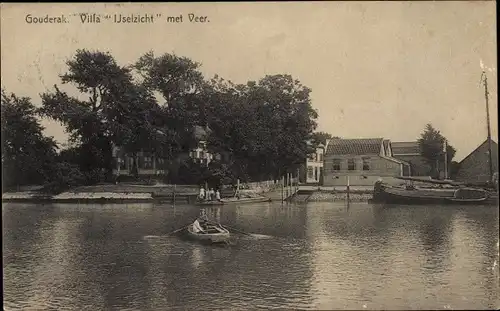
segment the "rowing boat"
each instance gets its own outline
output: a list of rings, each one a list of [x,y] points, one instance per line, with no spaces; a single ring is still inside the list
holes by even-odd
[[[205,226],[202,231],[197,231],[195,228],[195,223],[188,225],[187,232],[188,236],[193,239],[203,242],[216,243],[225,243],[229,241],[230,236],[230,232],[220,224],[214,224],[210,223]]]

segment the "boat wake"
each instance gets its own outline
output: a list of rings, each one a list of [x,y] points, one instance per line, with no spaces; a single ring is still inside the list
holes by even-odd
[[[259,234],[255,234],[251,233],[248,237],[247,235],[246,238],[251,239],[271,239],[274,237],[267,235]]]
[[[142,238],[146,240],[153,239],[162,239],[176,237],[172,235],[147,235]]]

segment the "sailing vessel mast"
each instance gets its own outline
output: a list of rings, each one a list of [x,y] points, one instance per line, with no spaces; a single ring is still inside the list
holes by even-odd
[[[487,80],[487,76],[485,71],[483,71],[481,75],[485,78],[483,80],[485,88],[486,113],[487,119],[487,134],[488,144],[489,164],[490,182],[494,181],[493,180],[493,169],[492,152],[491,131],[490,125],[489,104],[489,97]]]

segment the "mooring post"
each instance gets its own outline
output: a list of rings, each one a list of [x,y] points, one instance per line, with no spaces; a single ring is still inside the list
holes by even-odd
[[[347,201],[347,205],[349,205],[350,197],[350,180],[348,175],[347,178],[347,186],[346,190],[347,194],[346,197]]]
[[[286,195],[285,199],[288,199],[289,195],[289,186],[288,188],[289,180],[289,173],[286,173],[285,185]]]
[[[174,184],[173,191],[173,203],[175,206],[176,200],[176,184]]]
[[[296,179],[297,177],[296,184],[296,192],[298,192],[299,188],[300,173],[300,169],[298,167],[297,171],[297,175]]]
[[[286,177],[282,176],[281,181],[281,188],[282,200],[282,204],[284,201],[284,186],[285,178]]]

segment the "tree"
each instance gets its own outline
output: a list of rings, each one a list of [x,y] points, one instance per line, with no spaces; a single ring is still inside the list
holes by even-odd
[[[320,144],[326,145],[327,141],[334,138],[340,138],[332,136],[330,133],[319,131],[321,132],[314,132],[312,135],[312,142],[314,146],[316,146]]]
[[[134,83],[131,69],[117,64],[114,58],[108,53],[96,51],[78,50],[73,58],[67,62],[68,72],[60,76],[63,84],[72,83],[88,100],[81,100],[70,96],[55,86],[55,92],[42,94],[43,106],[40,110],[42,114],[63,123],[70,134],[71,141],[80,142],[80,168],[90,176],[91,181],[95,182],[103,178],[99,172],[104,170],[110,173],[114,165],[111,152],[113,144],[123,147],[128,152],[133,154],[133,167],[137,168],[136,154],[143,149],[159,149],[164,135],[158,135],[159,129],[164,121],[161,116],[162,112],[150,90],[143,86]]]
[[[68,72],[60,76],[63,84],[72,83],[88,100],[82,100],[69,96],[66,92],[62,92],[55,84],[53,92],[42,94],[42,107],[40,111],[43,115],[63,123],[70,135],[70,139],[81,144],[81,159],[80,167],[85,171],[99,170],[103,169],[110,171],[112,167],[111,146],[112,141],[116,136],[113,128],[117,119],[116,109],[125,103],[123,94],[132,84],[132,76],[127,68],[119,66],[109,53],[95,52],[84,50],[77,50],[74,58],[67,61]]]
[[[271,177],[278,178],[283,174],[288,172],[295,173],[297,168],[312,150],[307,143],[316,125],[317,112],[311,107],[309,95],[310,90],[289,75],[275,75],[265,77],[257,82],[249,82],[245,85],[238,85],[216,78],[212,79],[211,84],[212,91],[208,95],[207,119],[213,134],[209,140],[211,148],[217,152],[222,151],[228,151],[231,155],[231,166],[238,162],[242,172],[239,178],[246,177],[255,180],[267,179]]]
[[[53,138],[43,136],[43,127],[39,124],[35,107],[31,102],[30,98],[24,97],[18,97],[14,94],[8,94],[2,89],[1,98],[1,125],[3,182],[4,186],[21,185],[43,183],[47,181],[55,161],[57,145]]]
[[[446,139],[441,133],[430,124],[427,124],[425,129],[418,141],[420,149],[421,154],[424,158],[431,168],[431,173],[435,178],[439,177],[441,169],[444,167],[444,153],[443,149]],[[455,148],[447,143],[446,145],[447,157],[447,165],[449,169],[451,164],[454,155],[455,157],[456,150]]]
[[[156,126],[160,128],[161,146],[162,155],[171,160],[181,153],[186,152],[196,145],[194,130],[196,125],[206,126],[205,102],[203,93],[206,84],[199,69],[200,64],[185,57],[181,57],[167,53],[157,57],[151,52],[147,52],[132,66],[142,79],[142,86],[152,92],[159,92],[165,100],[156,111]]]

